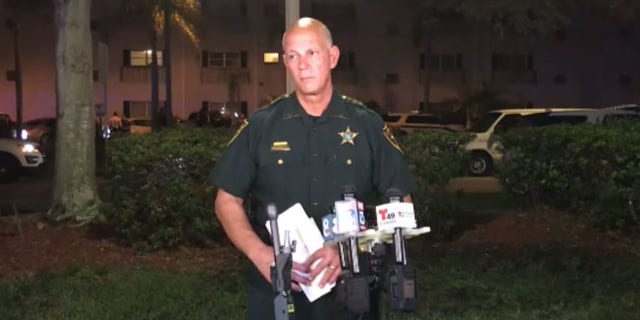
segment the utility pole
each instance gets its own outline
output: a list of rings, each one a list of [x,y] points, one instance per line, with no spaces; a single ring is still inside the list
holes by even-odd
[[[285,28],[289,27],[292,24],[297,21],[300,17],[300,0],[285,0]],[[289,93],[293,92],[295,89],[295,83],[287,71],[286,74],[286,92]]]

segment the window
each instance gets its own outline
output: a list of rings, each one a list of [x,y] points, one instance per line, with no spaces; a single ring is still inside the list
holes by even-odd
[[[386,26],[386,34],[390,37],[396,37],[398,34],[398,28],[396,25],[390,24]]]
[[[631,83],[631,76],[628,74],[623,74],[619,76],[619,83],[622,85],[630,85]]]
[[[463,56],[459,53],[454,54],[431,54],[429,57],[429,68],[433,70],[461,70],[463,67]],[[420,54],[420,69],[423,70],[425,69],[425,54]]]
[[[561,124],[574,125],[582,124],[587,122],[588,118],[586,115],[560,114],[562,113],[555,114],[551,113],[540,113],[542,114],[537,114],[526,116],[527,120],[531,126],[540,127],[540,126],[559,125]]]
[[[272,52],[268,52],[263,54],[263,62],[266,64],[277,64],[279,61],[279,54],[277,53]]]
[[[390,123],[394,123],[401,119],[399,115],[393,115],[383,114],[381,116],[384,122]]]
[[[492,70],[533,70],[533,56],[530,54],[492,54]]]
[[[556,74],[554,77],[554,83],[557,84],[566,84],[567,82],[566,75],[562,74]]]
[[[131,101],[125,100],[127,101],[123,101],[123,113],[124,117],[129,118],[151,118],[151,101]],[[164,108],[164,101],[159,101],[159,105],[158,108],[160,109]]]
[[[8,70],[6,73],[6,80],[9,81],[16,81],[16,74],[15,70]]]
[[[208,113],[211,121],[216,120],[223,120],[238,119],[247,116],[248,110],[248,104],[246,101],[230,102],[207,101],[203,101],[201,112],[205,109]]]
[[[151,65],[152,61],[152,50],[123,50],[123,65],[128,66],[145,67]],[[163,54],[162,50],[157,50],[157,60],[158,66],[163,66]]]
[[[385,76],[385,83],[390,84],[395,84],[399,83],[399,75],[396,73],[387,73]]]
[[[203,51],[202,56],[202,67],[226,67],[247,68],[247,51],[227,52],[215,52]]]
[[[409,115],[408,117],[407,115],[406,123],[409,124],[437,124],[441,122],[434,116],[432,115]]]
[[[351,51],[349,52],[342,52],[339,59],[337,64],[336,69],[347,70],[354,70],[355,68],[355,53]]]

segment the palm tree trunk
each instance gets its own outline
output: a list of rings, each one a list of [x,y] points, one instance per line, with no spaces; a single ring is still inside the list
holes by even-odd
[[[159,75],[157,53],[157,34],[155,30],[151,30],[151,64],[150,68],[151,78],[151,117],[152,131],[157,131],[159,127],[158,115],[159,103]]]
[[[165,96],[165,114],[162,116],[165,116],[165,122],[167,126],[172,126],[173,122],[172,102],[172,98],[171,57],[171,10],[165,7],[164,12],[164,44],[163,61],[163,65],[165,69],[165,87],[166,91]]]
[[[20,24],[17,19],[12,19],[7,22],[7,26],[12,29],[13,33],[14,61],[14,79],[15,83],[16,105],[16,121],[17,125],[16,132],[17,136],[20,137],[22,126],[23,128],[23,105],[22,100],[23,96],[22,91],[22,74],[20,56],[20,44],[19,40],[20,30]]]
[[[52,213],[58,220],[68,218],[83,222],[90,221],[99,215],[99,202],[95,174],[95,111],[93,103],[92,60],[92,46],[90,28],[90,0],[55,0],[55,4],[58,36],[56,46],[56,83],[58,104],[55,171]]]

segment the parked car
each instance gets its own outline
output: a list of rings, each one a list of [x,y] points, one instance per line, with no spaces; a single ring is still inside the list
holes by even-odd
[[[416,132],[445,132],[464,131],[464,124],[453,124],[443,123],[436,115],[425,113],[388,113],[381,115],[384,121],[397,135],[404,135]]]
[[[44,162],[44,154],[40,152],[38,144],[28,141],[12,138],[0,138],[0,182],[5,182],[14,180],[26,169],[35,169],[41,166]]]
[[[602,109],[574,108],[548,108],[544,109],[515,109],[495,110],[488,113],[486,119],[470,131],[476,132],[476,137],[465,147],[471,154],[469,169],[470,175],[481,176],[491,174],[495,165],[502,161],[503,153],[499,140],[493,139],[493,135],[498,135],[515,129],[531,127],[538,127],[562,124],[574,125],[585,124],[592,124],[605,125],[624,120],[640,120],[640,113],[634,111],[610,108]]]
[[[44,145],[48,144],[53,137],[54,139],[56,132],[56,118],[40,118],[38,119],[31,120],[24,122],[24,128],[27,132],[27,139],[33,141],[39,142],[39,144]]]
[[[148,118],[127,118],[123,120],[123,129],[131,134],[146,134],[151,133],[152,129],[151,124],[151,120]]]
[[[17,130],[17,124],[13,121],[11,119],[9,115],[0,113],[0,137],[7,138],[14,138],[27,139],[26,130],[23,129],[20,135],[18,137]]]
[[[496,164],[501,161],[503,155],[500,144],[496,139],[492,139],[493,135],[504,133],[513,129],[531,126],[526,117],[538,114],[543,114],[553,112],[582,112],[594,109],[578,108],[524,108],[520,109],[507,109],[493,110],[489,112],[479,121],[472,126],[469,131],[475,134],[475,138],[464,147],[470,154],[470,159],[468,169],[469,173],[473,176],[484,176],[491,175]]]

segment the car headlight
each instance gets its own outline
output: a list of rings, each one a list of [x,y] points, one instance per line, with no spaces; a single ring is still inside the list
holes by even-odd
[[[27,130],[26,129],[22,129],[21,132],[21,137],[23,140],[27,140],[29,134]]]
[[[34,144],[28,143],[24,143],[26,144],[19,144],[23,153],[31,153],[35,151],[36,150],[36,146]]]

